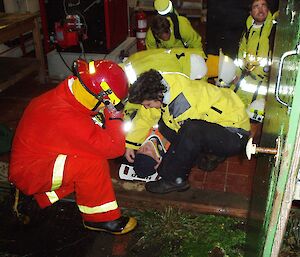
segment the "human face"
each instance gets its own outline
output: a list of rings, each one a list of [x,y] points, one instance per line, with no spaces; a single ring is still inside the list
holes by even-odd
[[[164,41],[168,41],[169,40],[171,35],[170,31],[168,32],[167,32],[160,34],[159,38]]]
[[[161,101],[157,100],[145,100],[141,103],[146,109],[150,108],[154,108],[158,109],[160,108],[162,104]]]
[[[161,159],[156,152],[154,144],[152,142],[148,142],[144,144],[138,149],[137,153],[139,153],[149,156],[154,159],[157,163],[158,164],[154,167],[157,168],[161,161]]]
[[[255,24],[259,24],[257,25],[264,23],[264,22],[266,19],[269,11],[268,6],[266,0],[257,0],[252,3],[252,8],[250,13],[254,20],[255,20]]]

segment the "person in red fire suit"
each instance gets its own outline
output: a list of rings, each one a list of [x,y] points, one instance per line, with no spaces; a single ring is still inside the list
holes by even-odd
[[[53,89],[32,100],[26,109],[19,124],[13,141],[9,179],[24,195],[32,195],[40,207],[44,208],[74,192],[77,205],[82,216],[84,226],[92,230],[108,232],[114,234],[124,234],[134,229],[137,224],[136,218],[122,216],[116,200],[110,176],[108,160],[122,155],[125,151],[125,137],[122,128],[122,99],[127,98],[128,86],[126,75],[116,63],[106,60],[100,60],[88,62],[80,59],[74,62],[74,72],[76,76],[69,77]]]

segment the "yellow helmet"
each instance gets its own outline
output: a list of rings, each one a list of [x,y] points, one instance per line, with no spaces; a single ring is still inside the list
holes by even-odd
[[[154,2],[154,6],[156,10],[157,10],[160,15],[166,15],[166,14],[171,12],[173,10],[173,6],[171,1],[169,0],[155,0]]]

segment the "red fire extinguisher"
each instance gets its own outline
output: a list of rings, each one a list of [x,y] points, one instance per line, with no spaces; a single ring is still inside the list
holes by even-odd
[[[137,48],[138,51],[145,50],[146,48],[146,43],[145,43],[147,28],[147,21],[146,14],[142,11],[138,11],[136,15],[136,20],[137,26],[136,30]]]

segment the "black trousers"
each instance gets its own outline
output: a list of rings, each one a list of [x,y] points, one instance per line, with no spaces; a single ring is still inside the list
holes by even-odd
[[[227,157],[241,153],[245,148],[248,138],[247,132],[243,133],[239,133],[233,132],[226,128],[217,124],[208,122],[201,120],[187,120],[182,126],[178,133],[170,129],[160,121],[159,126],[159,132],[171,142],[169,149],[163,157],[162,161],[158,168],[158,172],[163,179],[169,181],[187,180],[190,171],[199,155],[204,154],[210,154],[222,157]]]

